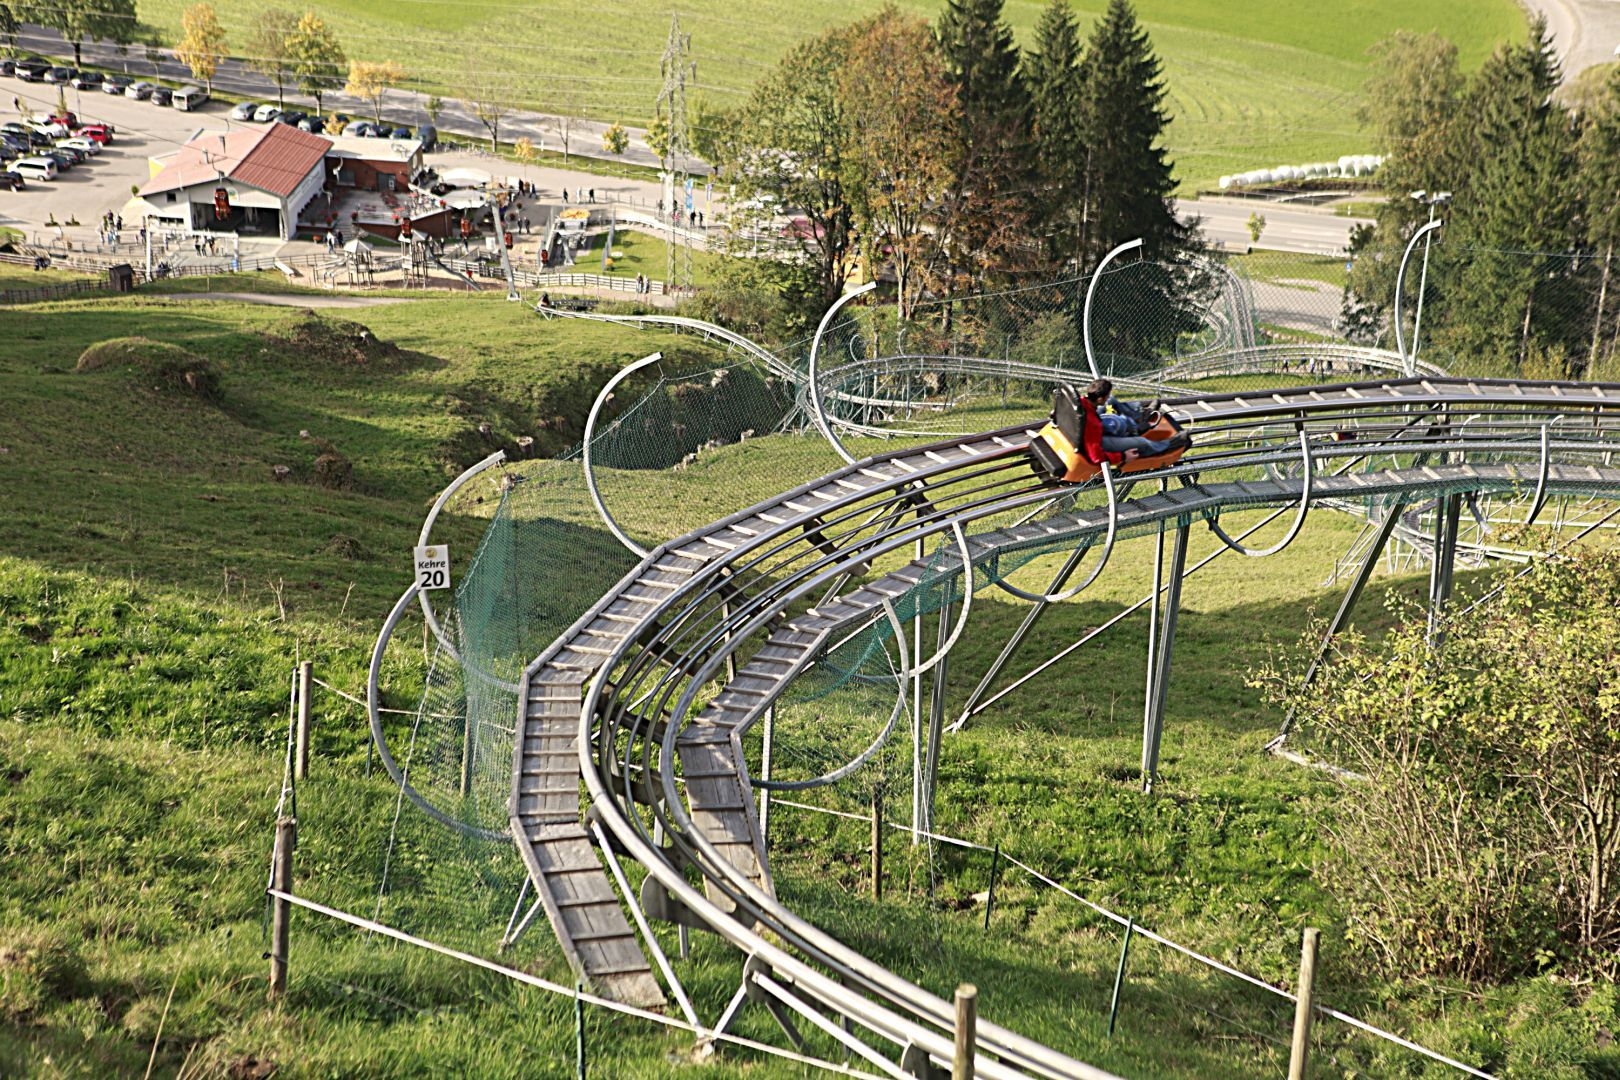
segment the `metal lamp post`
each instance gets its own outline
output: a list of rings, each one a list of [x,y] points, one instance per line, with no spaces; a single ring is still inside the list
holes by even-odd
[[[1419,293],[1415,318],[1411,356],[1414,363],[1420,347],[1420,334],[1430,245],[1432,241],[1432,229],[1427,229],[1425,234],[1423,261],[1420,273]],[[1428,192],[1420,190],[1411,193],[1412,198],[1421,202],[1426,202],[1429,208],[1428,224],[1432,226],[1435,220],[1435,207],[1450,200],[1452,196],[1450,192]]]

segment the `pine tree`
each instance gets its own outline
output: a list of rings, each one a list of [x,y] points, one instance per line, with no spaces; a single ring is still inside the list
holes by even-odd
[[[1153,259],[1173,255],[1189,245],[1192,231],[1175,217],[1170,196],[1175,187],[1173,169],[1162,143],[1169,117],[1164,108],[1166,94],[1161,65],[1128,0],[1111,0],[1106,13],[1093,30],[1081,67],[1084,90],[1083,132],[1088,154],[1086,170],[1087,208],[1086,262],[1093,263],[1114,245],[1139,237],[1144,240],[1144,258]]]
[[[1620,70],[1612,73],[1593,106],[1585,112],[1580,143],[1580,169],[1579,186],[1584,202],[1583,218],[1587,245],[1596,257],[1597,265],[1590,338],[1586,353],[1586,377],[1613,378],[1613,362],[1620,347],[1620,299],[1617,295],[1617,250],[1620,246]]]
[[[1142,238],[1141,263],[1111,286],[1100,287],[1093,313],[1093,335],[1096,346],[1143,365],[1158,364],[1180,335],[1196,330],[1201,322],[1199,307],[1212,282],[1202,262],[1189,257],[1199,251],[1195,228],[1176,219],[1171,195],[1177,183],[1162,143],[1168,121],[1161,65],[1128,0],[1113,0],[1092,31],[1081,65],[1082,99],[1082,137],[1087,153],[1083,176],[1085,214],[1079,248],[1083,265],[1093,268],[1110,249],[1125,241]]]
[[[987,279],[1019,268],[1029,257],[1027,227],[1032,182],[1027,134],[1028,99],[1019,70],[1019,56],[1011,30],[1002,17],[1002,0],[948,0],[935,32],[946,72],[959,107],[955,179],[938,223],[952,278],[948,288],[976,287]]]
[[[1468,248],[1467,257],[1450,259],[1456,266],[1444,306],[1445,340],[1467,360],[1494,362],[1518,370],[1551,354],[1555,373],[1561,373],[1558,355],[1574,351],[1567,322],[1544,301],[1569,292],[1574,253],[1580,241],[1574,179],[1575,141],[1568,113],[1550,97],[1560,78],[1543,20],[1536,20],[1528,44],[1500,48],[1474,77],[1463,103],[1472,122],[1459,137],[1479,164],[1457,196],[1445,246]]]
[[[1045,237],[1048,260],[1061,267],[1078,261],[1084,210],[1084,170],[1086,157],[1082,132],[1084,87],[1080,70],[1081,46],[1077,24],[1066,0],[1053,0],[1044,10],[1036,30],[1035,49],[1026,57],[1024,68],[1030,101],[1030,136],[1036,187],[1033,203],[1036,231]]]

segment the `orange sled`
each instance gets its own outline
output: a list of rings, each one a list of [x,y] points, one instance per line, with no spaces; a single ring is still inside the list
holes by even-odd
[[[1054,389],[1054,407],[1049,420],[1030,443],[1031,465],[1037,474],[1056,480],[1072,483],[1086,482],[1100,475],[1100,466],[1089,459],[1084,451],[1088,425],[1096,425],[1100,436],[1100,424],[1096,416],[1072,386]],[[1188,447],[1184,445],[1157,455],[1142,456],[1131,462],[1116,467],[1116,472],[1135,472],[1167,467],[1180,459]],[[1161,413],[1155,425],[1144,433],[1145,437],[1157,440],[1171,439],[1183,429],[1166,413]]]

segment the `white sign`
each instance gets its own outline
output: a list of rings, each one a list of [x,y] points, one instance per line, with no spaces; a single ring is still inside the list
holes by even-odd
[[[419,589],[424,591],[448,588],[450,584],[450,559],[447,545],[431,545],[414,547],[414,558],[415,576]]]

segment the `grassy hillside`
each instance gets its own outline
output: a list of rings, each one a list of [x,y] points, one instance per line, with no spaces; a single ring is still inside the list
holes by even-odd
[[[156,1076],[571,1075],[571,1004],[302,914],[295,921],[292,995],[283,1009],[264,1006],[264,884],[285,733],[287,679],[294,656],[313,657],[326,681],[355,690],[380,616],[404,579],[404,556],[428,500],[452,468],[519,434],[570,442],[593,388],[615,365],[657,347],[694,357],[692,342],[616,328],[539,321],[497,300],[421,300],[313,320],[297,311],[184,299],[117,298],[2,312],[0,464],[8,478],[8,512],[0,522],[0,1075],[97,1076],[139,1073],[156,1045]],[[1325,999],[1508,1077],[1597,1077],[1615,1065],[1600,1033],[1620,1023],[1614,997],[1536,981],[1486,994],[1368,980],[1349,959],[1334,902],[1313,883],[1328,789],[1318,775],[1259,753],[1277,720],[1244,684],[1246,673],[1337,598],[1322,580],[1356,525],[1320,512],[1288,553],[1263,562],[1226,557],[1188,583],[1169,703],[1160,794],[1137,791],[1145,620],[1137,617],[989,710],[945,747],[937,827],[1005,850],[1150,927],[1282,985],[1290,978],[1302,925],[1323,926]],[[942,992],[965,978],[980,983],[984,1014],[1128,1076],[1244,1078],[1280,1072],[1288,1014],[1273,1001],[1141,941],[1135,946],[1118,1032],[1105,1034],[1118,932],[1073,902],[1003,867],[991,932],[981,929],[986,857],[890,842],[890,894],[878,905],[861,897],[864,825],[779,807],[772,840],[780,893],[805,915],[904,974]],[[354,707],[324,694],[318,705],[314,775],[299,788],[299,892],[434,931],[434,937],[488,949],[507,918],[519,872],[510,852],[466,849],[406,806],[390,853],[397,794],[379,772],[367,776],[364,723]],[[708,453],[666,485],[661,515],[644,499],[632,527],[664,533],[716,511],[700,492],[729,480],[731,500],[769,495],[815,464],[811,450],[789,440],[761,438]],[[593,1076],[795,1077],[803,1071],[734,1052],[695,1062],[689,1039],[591,1012]],[[1151,542],[1133,540],[1085,601],[1056,608],[1031,637],[1028,661],[1063,645],[1143,593]],[[951,666],[949,700],[961,701],[1025,609],[987,593]],[[1429,1076],[1416,1057],[1323,1023],[1320,1062],[1332,1075]],[[736,956],[697,933],[682,973],[703,1017],[715,1017],[740,976]],[[387,657],[390,704],[409,709],[426,674],[414,623]],[[565,983],[569,973],[542,925],[503,959]],[[487,507],[467,504],[445,524],[452,544],[471,544]],[[347,487],[322,487],[317,459],[335,452],[353,467]],[[763,1010],[748,1008],[740,1033],[780,1041]],[[1385,617],[1371,594],[1362,621]]]
[[[1512,0],[1377,0],[1303,7],[1288,0],[1222,3],[1200,0],[1141,0],[1137,8],[1165,62],[1176,122],[1169,141],[1182,178],[1190,185],[1205,185],[1224,173],[1368,152],[1367,141],[1353,119],[1371,43],[1397,28],[1445,33],[1458,43],[1465,66],[1477,65],[1498,41],[1523,33],[1524,17]],[[437,4],[424,1],[333,0],[320,8],[353,58],[399,60],[421,87],[452,97],[463,89],[461,73],[474,64],[529,77],[520,93],[530,107],[635,123],[649,119],[659,87],[658,60],[670,26],[667,12],[619,0],[594,4],[586,20],[578,8],[558,2]],[[692,34],[700,92],[720,106],[731,105],[793,44],[827,26],[869,14],[879,7],[877,0],[848,0],[810,5],[777,0],[752,0],[743,4],[698,0],[679,7],[682,29]],[[242,49],[254,11],[273,6],[268,0],[251,0],[219,11],[235,52]],[[186,0],[145,0],[141,18],[175,38]],[[1006,12],[1022,42],[1028,42],[1043,4],[1035,0],[1010,0]],[[940,7],[936,0],[903,0],[901,7],[933,19]],[[1081,0],[1074,7],[1088,25],[1106,6],[1098,0]]]

